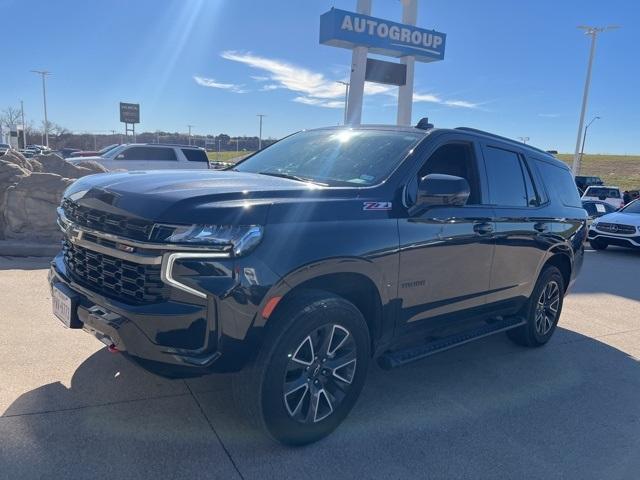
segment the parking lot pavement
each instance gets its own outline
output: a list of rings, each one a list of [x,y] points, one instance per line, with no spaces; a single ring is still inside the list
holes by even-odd
[[[106,350],[87,334],[63,329],[50,313],[50,297],[46,282],[46,261],[0,258],[0,414],[0,478],[248,478],[522,478],[637,479],[640,471],[640,314],[639,253],[613,248],[603,252],[587,251],[583,272],[566,301],[559,328],[549,345],[533,350],[516,347],[501,334],[390,372],[373,366],[361,398],[348,419],[333,435],[314,445],[298,449],[284,448],[245,426],[230,397],[230,375],[215,375],[186,381],[161,379],[145,372]]]

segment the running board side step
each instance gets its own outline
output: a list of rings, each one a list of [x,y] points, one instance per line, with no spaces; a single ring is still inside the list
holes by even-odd
[[[527,321],[520,317],[508,317],[466,332],[445,337],[420,345],[401,350],[388,352],[378,358],[378,363],[382,369],[389,369],[401,366],[416,361],[420,360],[434,354],[451,349],[475,340],[525,325]]]

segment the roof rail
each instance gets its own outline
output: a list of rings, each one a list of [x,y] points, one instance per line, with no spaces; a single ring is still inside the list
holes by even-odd
[[[204,148],[196,145],[192,145],[175,143],[160,143],[146,142],[148,143],[143,143],[143,145],[158,146],[178,147],[187,148],[199,148],[201,149]]]
[[[469,132],[483,135],[498,139],[523,146],[529,149],[531,149],[549,156],[550,153],[539,148],[526,144],[517,141],[513,139],[495,134],[489,132],[474,128],[468,127],[456,127],[456,130],[461,130]]]

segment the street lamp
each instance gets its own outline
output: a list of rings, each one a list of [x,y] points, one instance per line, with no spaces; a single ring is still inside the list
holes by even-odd
[[[527,143],[530,139],[530,137],[526,136],[528,137],[518,137],[518,138],[522,143],[527,144]]]
[[[52,73],[45,70],[31,70],[31,72],[41,75],[42,79],[43,98],[44,110],[44,114],[45,146],[47,147],[49,146],[48,129],[49,127],[47,113],[46,88],[46,77]]]
[[[580,170],[580,147],[583,134],[584,117],[585,117],[588,99],[592,70],[597,35],[603,32],[619,28],[619,26],[607,26],[603,27],[583,26],[578,26],[578,28],[584,30],[586,35],[591,36],[591,43],[590,52],[585,83],[577,137],[573,163],[572,168],[572,172],[574,176],[578,174]]]
[[[264,114],[257,114],[260,120],[259,121],[259,146],[258,150],[261,150],[262,148],[262,129],[263,117],[267,115]]]
[[[347,108],[349,89],[349,82],[342,81],[338,81],[336,82],[345,86],[345,90],[344,111],[344,123],[346,126],[347,122]]]
[[[602,117],[596,116],[585,126],[580,153],[580,163],[582,160],[587,134],[588,129],[591,125],[591,124],[597,120],[602,119],[600,118]]]

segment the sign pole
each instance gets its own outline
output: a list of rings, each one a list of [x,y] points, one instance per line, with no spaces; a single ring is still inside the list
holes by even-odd
[[[361,123],[366,67],[366,63],[368,52],[368,48],[364,46],[355,46],[352,51],[352,59],[349,91],[347,105],[347,124],[358,125]],[[371,15],[371,0],[357,0],[357,13],[367,15]]]
[[[401,58],[401,63],[406,65],[406,80],[405,84],[399,87],[398,96],[397,125],[411,125],[412,109],[413,97],[415,56],[405,56]],[[402,20],[404,24],[413,25],[415,26],[417,21],[417,0],[402,0],[403,8]]]

